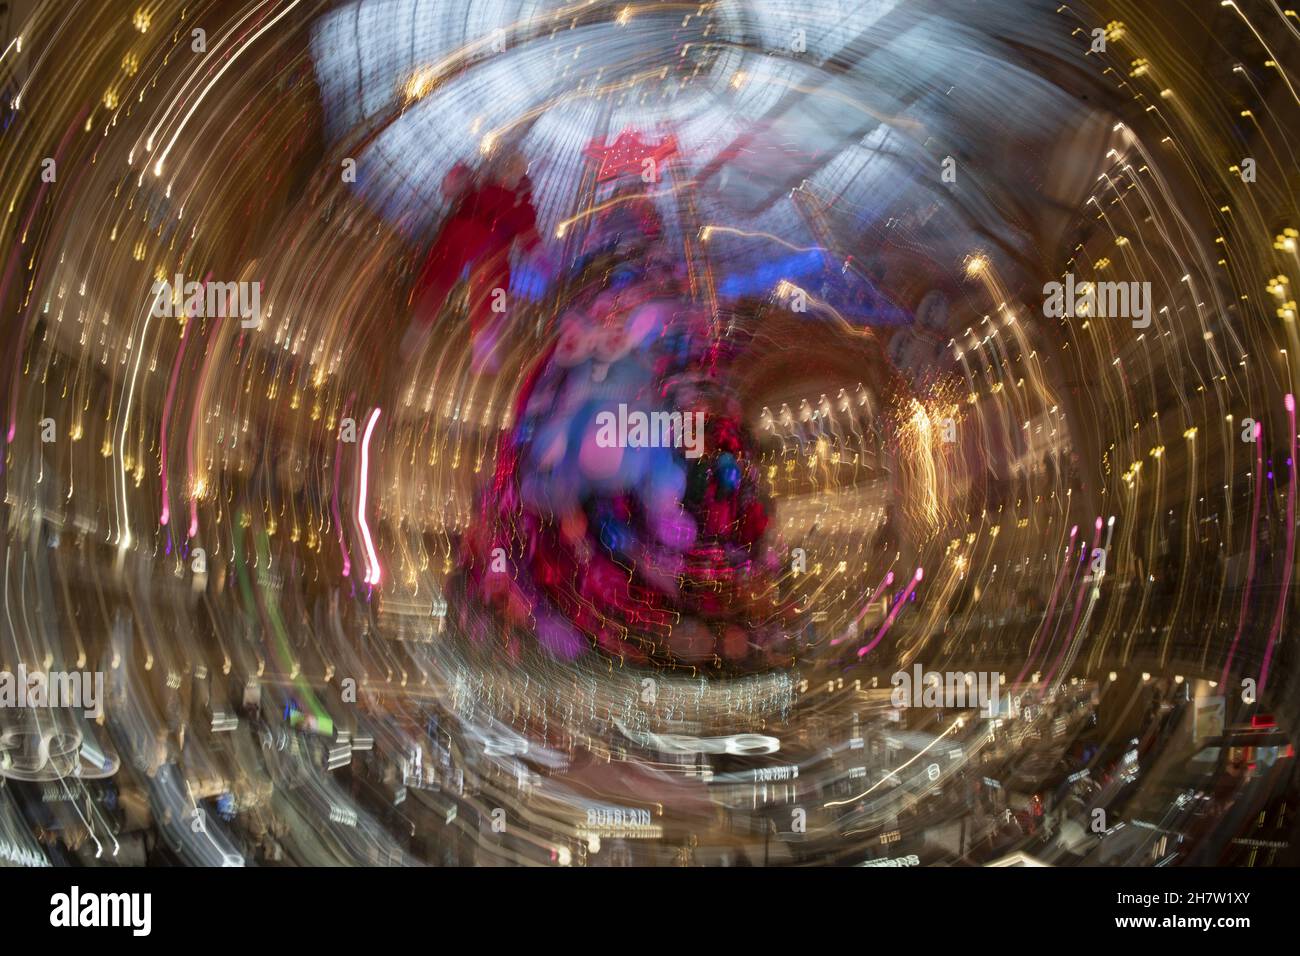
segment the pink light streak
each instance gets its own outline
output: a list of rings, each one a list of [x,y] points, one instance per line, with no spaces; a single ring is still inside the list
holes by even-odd
[[[1258,698],[1262,697],[1269,673],[1272,655],[1281,630],[1289,592],[1294,562],[1296,508],[1295,495],[1295,467],[1297,450],[1296,431],[1296,408],[1294,394],[1287,393],[1284,400],[1289,420],[1290,479],[1287,486],[1286,545],[1281,590],[1258,681]]]
[[[381,570],[365,515],[367,498],[369,463],[369,445],[374,428],[381,414],[381,409],[376,406],[371,415],[364,434],[361,455],[360,493],[357,509],[357,516],[366,550],[367,572],[364,582],[377,586],[381,578]]]
[[[1044,697],[1054,678],[1066,654],[1076,639],[1076,631],[1088,585],[1086,574],[1080,574],[1079,588],[1069,626],[1063,635],[1062,646],[1054,661],[1048,674],[1039,691],[1039,700]],[[1080,563],[1079,570],[1085,567],[1090,556],[1096,551],[1101,540],[1102,520],[1100,516],[1096,519],[1094,536],[1091,546],[1085,553],[1084,561]],[[1052,641],[1047,645],[1049,649],[1054,640],[1054,635]],[[1045,653],[1044,664],[1048,660]]]
[[[858,657],[863,657],[873,649],[882,639],[894,622],[899,613],[907,603],[912,593],[923,576],[923,569],[919,566],[914,575],[907,585],[898,601],[890,612],[887,618],[870,643],[858,650]]]
[[[161,489],[161,504],[160,524],[165,526],[169,523],[170,517],[168,442],[168,435],[171,412],[173,406],[179,373],[188,341],[188,335],[192,322],[187,320],[182,329],[181,339],[171,374],[160,427]]]
[[[1257,422],[1252,430],[1255,441],[1256,457],[1254,476],[1254,490],[1250,531],[1250,544],[1245,585],[1236,630],[1218,682],[1226,687],[1232,662],[1245,626],[1256,566],[1257,539],[1262,491],[1264,482],[1263,448],[1261,440],[1262,434],[1262,423]]]
[[[1072,526],[1066,550],[1066,557],[1060,568],[1045,612],[1040,626],[1030,644],[1030,653],[1022,669],[1013,682],[1017,685],[1022,684],[1044,646],[1038,638],[1047,636],[1049,627],[1056,609],[1057,602],[1065,576],[1072,564],[1074,544],[1078,531],[1078,524]]]
[[[856,628],[870,607],[878,597],[884,588],[892,585],[894,578],[894,573],[891,569],[874,590],[852,623],[845,630],[841,637],[832,639],[830,645],[835,646],[852,637]]]

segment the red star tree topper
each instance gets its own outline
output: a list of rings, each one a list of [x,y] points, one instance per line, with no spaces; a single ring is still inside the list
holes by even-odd
[[[653,160],[652,170],[659,170],[668,158],[677,153],[677,144],[674,136],[670,134],[654,145],[643,140],[639,132],[634,130],[623,130],[612,144],[602,144],[597,140],[592,140],[584,150],[584,155],[599,162],[596,181],[603,182],[628,174],[641,175],[646,168],[645,163],[647,159]]]

